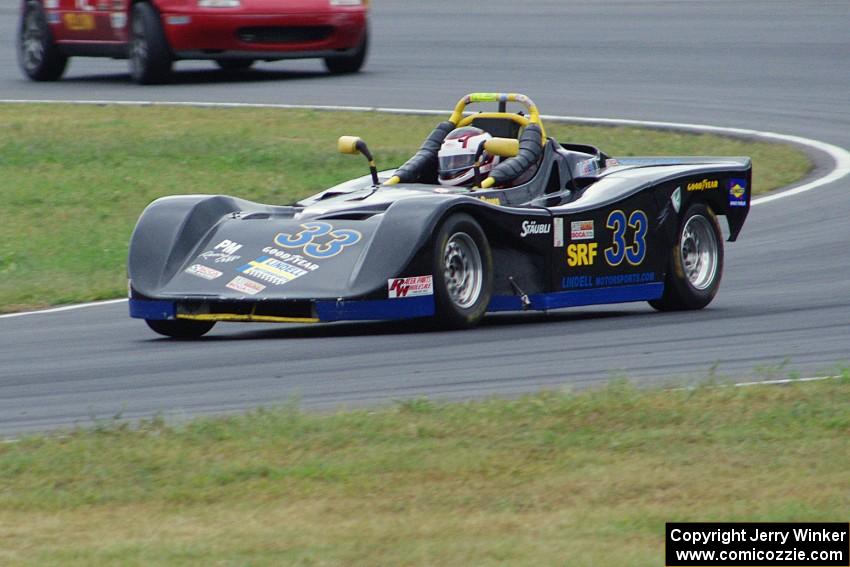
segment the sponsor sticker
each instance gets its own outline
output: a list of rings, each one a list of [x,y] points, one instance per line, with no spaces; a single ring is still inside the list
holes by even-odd
[[[689,192],[704,191],[718,188],[718,181],[716,180],[703,179],[703,180],[696,182],[688,183],[685,189]]]
[[[186,273],[200,277],[209,280],[214,280],[223,275],[220,271],[216,270],[200,264],[194,264],[186,269],[185,272]]]
[[[671,196],[671,201],[675,211],[679,214],[681,207],[681,188],[679,185],[674,191]]]
[[[591,176],[598,170],[597,158],[592,158],[578,163],[576,166],[576,174],[578,177],[587,176]]]
[[[488,197],[480,196],[482,197],[477,197],[479,201],[480,200],[494,205],[500,205],[501,203],[500,199],[497,197]]]
[[[564,247],[564,222],[563,218],[553,218],[554,229],[553,242],[554,247]]]
[[[61,18],[59,14],[54,12],[50,12],[46,14],[47,23],[51,25],[56,25],[61,23]]]
[[[598,242],[587,243],[571,244],[567,248],[567,264],[570,267],[585,266],[590,266],[594,265],[596,256],[598,255]]]
[[[308,273],[309,271],[280,260],[267,256],[262,256],[239,268],[238,271],[246,275],[274,285],[282,285],[291,281]]]
[[[571,240],[590,240],[594,239],[594,220],[584,220],[582,221],[573,221],[570,225],[570,236]]]
[[[551,231],[551,224],[547,223],[539,223],[534,220],[526,220],[522,222],[522,227],[520,235],[523,238],[529,235],[549,234]]]
[[[226,287],[233,290],[250,295],[255,295],[266,288],[266,286],[241,276],[237,276],[226,284]]]
[[[229,240],[225,239],[215,246],[213,250],[215,251],[219,251],[224,254],[228,255],[232,255],[240,249],[242,248],[242,245],[236,242]]]
[[[747,179],[733,178],[728,181],[728,193],[729,205],[733,207],[747,207]]]
[[[241,256],[228,254],[212,251],[207,251],[202,253],[199,257],[205,260],[212,261],[215,263],[228,263],[233,262],[241,258]]]
[[[421,276],[403,278],[388,279],[388,298],[394,298],[411,297],[433,295],[433,279],[431,275]]]

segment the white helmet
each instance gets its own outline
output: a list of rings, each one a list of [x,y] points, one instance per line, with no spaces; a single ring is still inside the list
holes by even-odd
[[[473,181],[475,157],[480,145],[493,136],[477,127],[468,126],[453,130],[445,139],[438,153],[438,178],[440,185],[455,186],[467,184]],[[479,170],[481,175],[481,180],[487,177],[487,173],[499,162],[499,157],[484,152],[480,158]]]

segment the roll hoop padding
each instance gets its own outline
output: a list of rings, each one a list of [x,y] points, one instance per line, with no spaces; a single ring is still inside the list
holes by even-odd
[[[435,162],[439,150],[443,142],[449,133],[456,128],[455,124],[449,121],[444,121],[437,125],[437,126],[423,143],[417,153],[409,159],[393,173],[403,183],[411,183],[417,181],[421,171],[430,163]]]
[[[511,182],[517,178],[540,160],[543,152],[542,137],[542,131],[538,125],[533,123],[527,125],[520,136],[518,154],[498,164],[490,173],[497,186],[502,186]]]

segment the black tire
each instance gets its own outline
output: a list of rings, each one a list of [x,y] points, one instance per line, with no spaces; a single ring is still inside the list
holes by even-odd
[[[139,84],[158,84],[166,82],[169,78],[173,62],[173,58],[163,30],[158,12],[149,3],[139,3],[133,6],[130,25],[129,63],[131,79]]]
[[[492,253],[485,234],[476,220],[466,214],[456,214],[447,218],[437,232],[433,246],[433,274],[436,311],[436,322],[441,326],[451,328],[469,328],[479,323],[485,314],[492,295],[493,270]]]
[[[236,71],[249,69],[256,61],[252,59],[220,59],[215,61],[222,70],[231,71]]]
[[[353,54],[344,56],[328,57],[324,59],[324,63],[328,71],[332,74],[341,74],[354,73],[360,71],[367,57],[369,40],[368,37],[368,32],[364,32],[363,37]]]
[[[29,1],[26,5],[23,12],[18,30],[17,49],[19,65],[26,76],[35,81],[54,81],[59,79],[64,72],[69,58],[62,54],[53,39],[51,31],[39,2]]]
[[[199,338],[211,330],[216,322],[212,321],[174,320],[146,320],[147,325],[156,333],[169,337],[177,339],[195,339]]]
[[[677,238],[671,253],[669,268],[665,281],[664,295],[659,299],[648,302],[652,307],[660,311],[703,309],[712,301],[718,290],[722,276],[724,254],[722,234],[716,217],[710,208],[702,204],[695,204],[688,208],[683,217],[677,233]]]

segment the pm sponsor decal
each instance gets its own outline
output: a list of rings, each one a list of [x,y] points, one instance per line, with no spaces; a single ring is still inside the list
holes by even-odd
[[[689,192],[710,190],[718,188],[718,181],[716,180],[703,179],[703,180],[696,182],[688,183],[685,189]]]
[[[571,240],[594,240],[594,220],[585,220],[583,221],[574,221],[570,223],[570,236]]]
[[[238,271],[246,275],[274,285],[282,285],[311,272],[307,270],[269,256],[262,256],[239,268]]]
[[[522,229],[520,235],[523,238],[531,234],[535,235],[546,234],[550,234],[551,230],[551,223],[538,223],[534,220],[526,220],[522,222]]]
[[[411,297],[433,295],[433,279],[431,275],[421,276],[403,278],[388,279],[388,298],[394,298]]]
[[[215,246],[213,250],[224,254],[229,255],[235,254],[238,250],[242,248],[242,245],[236,242],[229,240],[224,240]]]
[[[225,285],[226,287],[233,290],[250,295],[255,295],[266,288],[266,286],[241,276],[237,276]]]
[[[185,269],[185,273],[186,273],[209,280],[214,280],[223,275],[220,271],[208,267],[200,264],[195,264]]]
[[[729,205],[733,207],[747,207],[747,179],[733,178],[728,181],[728,193]]]

